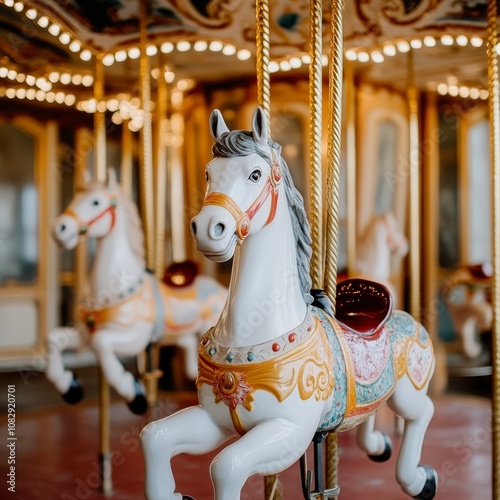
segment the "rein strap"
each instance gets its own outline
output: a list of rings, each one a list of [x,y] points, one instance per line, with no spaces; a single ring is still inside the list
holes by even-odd
[[[264,227],[271,223],[275,217],[279,192],[278,187],[282,176],[276,158],[271,168],[271,172],[260,194],[245,212],[236,204],[234,200],[224,193],[218,192],[209,193],[204,200],[203,207],[209,205],[213,205],[221,207],[225,209],[232,215],[236,222],[236,234],[238,238],[238,242],[240,246],[250,231],[250,222],[264,204],[271,194],[271,205],[269,215]]]

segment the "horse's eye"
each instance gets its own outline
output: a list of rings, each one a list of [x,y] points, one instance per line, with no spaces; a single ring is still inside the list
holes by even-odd
[[[101,202],[97,199],[95,199],[94,201],[93,199],[92,205],[94,206],[98,206],[100,203]]]
[[[262,175],[261,171],[258,169],[256,169],[250,174],[249,179],[250,180],[255,183],[259,182],[260,179]]]

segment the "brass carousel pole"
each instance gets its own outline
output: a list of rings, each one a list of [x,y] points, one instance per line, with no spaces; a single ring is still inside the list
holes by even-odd
[[[147,28],[149,12],[149,0],[140,0],[140,66],[141,100],[144,117],[140,138],[141,142],[140,169],[140,191],[141,213],[145,239],[146,266],[149,271],[157,273],[157,262],[154,257],[156,248],[154,244],[155,230],[154,207],[153,164],[152,118],[151,107],[150,69],[149,60],[146,50],[148,37]],[[162,373],[153,368],[153,348],[151,344],[146,352],[145,372],[143,374],[143,378],[146,388],[149,413],[157,400],[157,385]],[[164,182],[158,189],[160,196],[165,194]],[[165,219],[160,214],[158,223],[164,223]],[[165,241],[160,237],[160,243]],[[156,230],[159,231],[157,225]]]
[[[256,61],[257,83],[257,99],[258,103],[265,111],[269,126],[271,129],[270,102],[270,75],[269,71],[270,53],[270,29],[269,4],[269,0],[257,0],[256,5]]]
[[[162,69],[158,77],[156,116],[155,169],[155,244],[155,261],[154,270],[156,278],[161,281],[163,277],[165,262],[165,231],[166,209],[167,171],[167,150],[164,138],[166,133],[167,99],[168,99],[167,86]],[[160,370],[153,368],[159,365],[159,345],[150,346],[151,352],[147,355],[151,356],[149,369],[144,374],[144,380],[146,387],[148,406],[151,418],[151,411],[158,399],[158,382],[164,373]],[[159,68],[163,68],[161,60]]]
[[[407,93],[409,109],[409,219],[410,268],[409,270],[410,278],[410,314],[418,321],[420,321],[421,313],[420,261],[421,260],[420,243],[420,163],[419,140],[419,126],[418,93],[415,85],[414,66],[414,58],[413,49],[411,49],[408,58],[409,88]]]
[[[257,99],[258,103],[263,109],[267,118],[270,134],[271,130],[270,93],[270,75],[269,71],[270,53],[270,25],[269,4],[269,0],[256,0],[256,62],[257,84]],[[281,500],[283,497],[283,488],[277,474],[264,477],[265,498],[268,500]]]
[[[323,268],[324,264],[323,241],[323,206],[322,183],[322,169],[321,158],[322,146],[321,142],[322,138],[322,2],[318,0],[310,0],[309,49],[310,56],[309,77],[309,105],[310,115],[309,138],[309,164],[311,191],[310,216],[312,247],[312,252],[310,268],[313,289],[323,289]]]
[[[344,4],[343,0],[332,0],[330,44],[329,55],[329,106],[328,129],[327,170],[327,206],[326,239],[325,284],[325,289],[335,311],[336,300],[338,240],[339,232],[339,195],[340,171],[342,93],[343,79],[343,36],[342,15]],[[333,490],[332,496],[338,496],[338,447],[337,434],[331,431],[326,438],[326,485],[328,490]]]
[[[112,472],[110,452],[110,390],[103,374],[102,369],[99,368],[99,435],[100,449],[99,458],[101,478],[101,490],[106,495],[111,494],[113,490],[112,477]],[[94,117],[94,165],[96,177],[99,182],[105,182],[106,178],[106,144],[105,111],[96,110]],[[104,67],[102,63],[102,55],[96,56],[94,85],[94,96],[98,105],[104,98]]]
[[[492,206],[492,262],[493,270],[491,299],[493,312],[492,333],[493,386],[492,403],[493,409],[492,422],[493,444],[493,498],[500,497],[500,355],[500,219],[500,94],[497,47],[498,47],[497,8],[496,0],[488,0],[488,33],[487,46],[488,68],[489,104],[490,138],[491,188]]]
[[[257,99],[258,103],[263,109],[267,118],[270,134],[271,130],[270,81],[269,65],[270,59],[270,31],[269,0],[257,0],[256,5],[256,61],[257,83]],[[277,475],[271,475],[264,478],[265,498],[269,500],[281,500],[283,497],[283,487]]]
[[[141,50],[140,63],[141,97],[142,108],[144,113],[144,122],[141,133],[140,178],[140,185],[141,213],[145,237],[146,265],[148,269],[153,270],[155,266],[154,251],[154,224],[153,201],[153,160],[151,106],[150,73],[149,60],[146,52],[147,38],[148,0],[140,0],[141,13],[140,24],[140,46]]]
[[[155,223],[156,227],[155,234],[155,275],[160,281],[163,277],[165,261],[165,232],[166,210],[167,170],[167,150],[165,141],[167,113],[167,84],[163,75],[164,71],[162,69],[158,78],[157,96],[156,137],[156,175],[155,184],[156,192],[156,218]],[[164,67],[161,63],[159,67]]]
[[[357,173],[356,160],[356,93],[354,65],[352,61],[345,61],[344,71],[345,79],[346,107],[346,167],[347,201],[347,265],[348,275],[352,276],[356,268],[356,247],[357,233],[356,200],[356,175]]]

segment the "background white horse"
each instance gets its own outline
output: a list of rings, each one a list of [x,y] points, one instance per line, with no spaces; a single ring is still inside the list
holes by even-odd
[[[62,353],[65,349],[75,350],[90,344],[107,381],[127,402],[134,413],[145,413],[147,406],[143,388],[130,372],[126,372],[117,355],[134,356],[139,354],[152,342],[177,345],[184,349],[187,374],[192,379],[196,378],[198,335],[216,323],[227,296],[227,290],[210,277],[197,276],[191,285],[184,287],[170,287],[158,282],[152,274],[145,271],[144,240],[140,219],[135,205],[119,188],[114,170],[109,169],[107,184],[87,181],[76,193],[68,208],[55,222],[54,237],[66,250],[74,248],[82,235],[97,238],[97,248],[89,282],[89,294],[80,309],[80,323],[74,327],[58,328],[48,334],[48,351],[46,375],[67,402],[76,404],[84,395],[76,375],[64,367]]]
[[[482,353],[483,347],[479,334],[492,331],[493,311],[490,296],[492,269],[490,262],[460,267],[447,279],[443,288],[443,296],[453,324],[454,329],[461,344],[463,353],[470,359],[476,358]]]
[[[249,476],[256,474],[270,475],[288,468],[303,455],[317,430],[344,430],[361,424],[357,442],[374,459],[383,460],[389,458],[387,437],[373,428],[375,411],[385,402],[406,422],[396,469],[397,480],[406,494],[422,500],[434,498],[437,482],[436,471],[419,463],[425,431],[433,413],[433,404],[426,394],[434,366],[433,350],[427,332],[406,313],[398,311],[391,314],[390,295],[383,286],[361,280],[352,280],[342,288],[344,300],[339,300],[337,315],[342,321],[331,319],[321,310],[311,306],[309,267],[311,238],[302,198],[294,187],[288,168],[280,155],[281,147],[268,138],[268,126],[263,109],[258,108],[254,114],[252,131],[228,131],[218,109],[211,114],[214,159],[207,165],[208,188],[202,211],[193,219],[191,227],[199,250],[212,260],[222,262],[234,257],[228,300],[217,325],[204,335],[199,347],[198,406],[188,408],[146,426],[141,435],[146,468],[146,495],[149,500],[178,500],[186,497],[177,492],[169,460],[179,453],[202,454],[214,449],[235,436],[239,438],[223,449],[212,462],[210,470],[216,500],[236,500]],[[367,292],[369,301],[360,300]]]
[[[392,292],[395,308],[399,303],[395,288],[391,282],[391,271],[394,264],[407,255],[409,249],[408,240],[400,228],[392,212],[388,212],[384,214],[374,215],[357,242],[356,255],[356,267],[354,276],[371,280],[384,284]]]

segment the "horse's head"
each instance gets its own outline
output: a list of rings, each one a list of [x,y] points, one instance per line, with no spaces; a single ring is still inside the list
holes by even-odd
[[[252,118],[252,131],[229,131],[219,110],[213,110],[210,119],[210,131],[215,143],[212,149],[215,158],[206,166],[206,176],[208,185],[202,210],[191,222],[191,230],[200,251],[208,258],[217,262],[224,262],[232,257],[237,244],[241,244],[247,236],[256,233],[272,222],[276,211],[281,178],[281,169],[278,154],[269,144],[268,125],[264,111],[258,106]]]
[[[64,212],[56,219],[53,231],[54,238],[64,249],[72,249],[77,245],[80,234],[98,238],[107,235],[113,227],[115,222],[115,212],[118,189],[115,170],[109,168],[107,183],[92,181],[86,177],[84,184],[76,190],[75,196]]]
[[[392,212],[387,212],[383,217],[384,222],[387,230],[387,242],[390,249],[391,253],[398,257],[402,257],[406,256],[409,250],[409,246],[407,238],[401,230]]]

